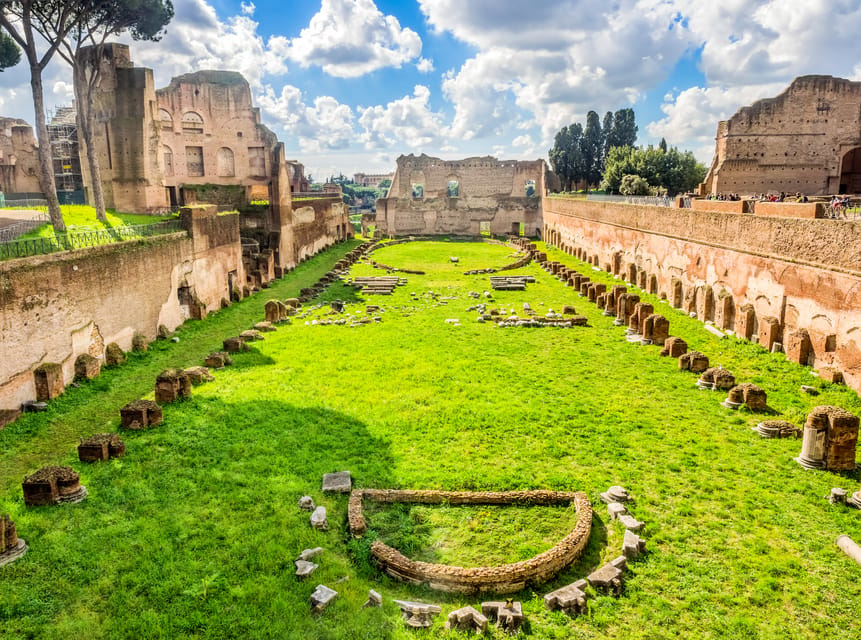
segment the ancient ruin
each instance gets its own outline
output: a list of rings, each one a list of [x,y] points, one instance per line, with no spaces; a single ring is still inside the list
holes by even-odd
[[[855,457],[859,428],[859,418],[842,408],[831,406],[820,406],[813,409],[809,414],[803,429],[802,451],[797,460],[803,467],[813,469],[826,469],[836,471],[852,471],[856,468]]]
[[[799,192],[811,195],[861,192],[861,83],[829,76],[804,76],[795,79],[785,91],[775,98],[760,100],[750,106],[742,107],[731,119],[718,123],[716,152],[710,169],[701,188],[702,193],[735,193],[746,194],[780,192],[794,193]]]
[[[0,567],[15,561],[26,553],[27,547],[25,540],[18,537],[16,526],[8,514],[0,517]]]
[[[0,117],[0,192],[4,193],[6,200],[41,196],[41,188],[38,176],[39,164],[36,141],[32,127],[24,121],[19,119]]]
[[[117,434],[111,433],[94,434],[86,439],[82,439],[77,449],[80,462],[91,462],[108,460],[112,458],[121,457],[125,454],[126,446]]]
[[[432,589],[451,592],[470,593],[488,592],[513,593],[522,589],[528,583],[540,583],[548,580],[577,559],[583,553],[591,531],[592,510],[588,498],[582,493],[543,491],[483,492],[469,492],[359,489],[351,493],[348,511],[349,528],[353,535],[359,537],[365,533],[367,526],[362,511],[363,500],[391,503],[448,504],[452,505],[475,504],[501,505],[514,504],[546,505],[575,503],[578,519],[573,530],[555,546],[530,560],[492,567],[466,568],[412,561],[393,548],[378,540],[372,543],[371,552],[381,569],[393,577],[414,584],[425,584]]]
[[[482,233],[520,235],[522,229],[531,236],[541,229],[541,200],[545,191],[547,168],[543,160],[529,162],[515,161],[500,161],[491,157],[477,157],[454,161],[447,161],[425,155],[411,155],[398,157],[396,172],[387,196],[377,201],[376,227],[382,233],[392,235],[425,234],[433,235],[446,234],[478,236]]]
[[[79,474],[70,467],[62,466],[46,466],[32,474],[25,477],[22,486],[24,501],[27,506],[39,506],[81,502],[87,495],[87,490],[80,482]]]

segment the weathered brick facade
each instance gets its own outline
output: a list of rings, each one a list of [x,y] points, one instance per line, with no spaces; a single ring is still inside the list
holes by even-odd
[[[795,79],[785,91],[775,98],[761,100],[742,108],[728,120],[719,122],[715,155],[709,172],[701,188],[702,193],[736,193],[743,194],[788,192],[815,195],[842,193],[861,193],[861,83],[828,76],[804,76]]]

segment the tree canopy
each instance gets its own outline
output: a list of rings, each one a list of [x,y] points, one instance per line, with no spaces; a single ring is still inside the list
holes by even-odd
[[[697,161],[690,151],[681,152],[674,147],[663,150],[662,146],[649,148],[621,147],[613,148],[608,155],[604,176],[601,186],[610,193],[622,193],[626,195],[641,195],[637,193],[624,193],[633,189],[641,191],[643,182],[624,179],[635,175],[647,183],[652,192],[664,192],[671,195],[694,190],[705,177],[707,171],[705,166]]]
[[[0,72],[8,68],[16,66],[21,61],[21,51],[12,38],[4,31],[0,31]]]
[[[561,129],[556,135],[553,148],[549,152],[549,158],[553,169],[566,191],[580,183],[584,183],[588,186],[598,184],[603,176],[607,156],[612,148],[620,146],[632,146],[636,142],[637,130],[634,111],[630,108],[606,113],[602,122],[597,112],[589,111],[586,118],[586,125],[575,123]]]

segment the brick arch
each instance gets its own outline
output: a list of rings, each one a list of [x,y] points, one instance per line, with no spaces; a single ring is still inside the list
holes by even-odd
[[[839,193],[861,193],[861,142],[856,147],[844,153],[840,160],[840,168]]]

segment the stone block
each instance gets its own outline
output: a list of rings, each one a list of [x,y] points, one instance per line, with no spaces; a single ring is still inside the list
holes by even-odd
[[[745,304],[740,307],[735,319],[735,331],[736,335],[750,341],[753,336],[754,328],[756,321],[755,311],[753,306],[749,304]]]
[[[232,364],[232,360],[227,352],[224,351],[220,352],[213,352],[208,355],[205,360],[205,366],[209,368],[219,369]]]
[[[624,536],[622,551],[624,556],[629,560],[635,559],[645,552],[646,542],[631,529],[626,529]]]
[[[732,330],[734,327],[734,300],[731,294],[726,291],[722,291],[718,296],[715,311],[715,325],[722,330]]]
[[[337,597],[338,593],[335,591],[323,585],[318,585],[310,597],[312,612],[316,613],[320,613]]]
[[[309,520],[312,527],[318,530],[324,531],[328,530],[327,512],[325,506],[318,506],[311,515]]]
[[[497,627],[511,634],[517,633],[520,629],[524,621],[521,602],[509,600],[506,602],[484,602],[481,604],[482,614],[486,616],[489,620],[495,620]]]
[[[678,358],[687,352],[688,345],[682,338],[676,337],[670,337],[664,341],[664,346],[660,353],[661,356],[668,356],[674,358]]]
[[[836,384],[842,384],[844,381],[842,372],[833,368],[827,367],[821,367],[818,372],[819,377],[828,382]]]
[[[34,373],[37,401],[47,402],[61,395],[64,391],[64,384],[62,366],[56,363],[43,363],[36,368]]]
[[[576,313],[574,306],[570,305],[563,305],[561,312],[564,315],[572,315]]]
[[[372,607],[381,607],[383,599],[380,593],[370,588],[367,601],[364,603],[363,608]]]
[[[781,328],[779,320],[772,316],[766,316],[760,319],[758,332],[759,344],[768,351],[771,351],[773,344],[780,341]]]
[[[586,591],[588,584],[584,578],[574,583],[568,585],[549,593],[544,596],[545,607],[549,610],[561,610],[571,616],[587,613],[587,606],[586,602],[587,598]]]
[[[612,521],[613,520],[617,519],[619,516],[628,514],[627,509],[624,504],[617,502],[612,502],[608,504],[608,514]]]
[[[276,324],[280,322],[282,318],[282,307],[278,300],[270,300],[266,302],[264,309],[266,322],[273,324]]]
[[[190,378],[183,370],[171,368],[163,370],[156,378],[155,391],[155,399],[158,404],[167,404],[180,400],[189,398],[191,394],[192,383]]]
[[[261,333],[272,332],[276,331],[276,327],[271,323],[266,321],[255,323],[254,328],[255,330],[261,332]]]
[[[22,409],[0,409],[0,429],[2,429],[16,420],[20,417],[22,413]]]
[[[163,413],[161,407],[154,401],[140,399],[128,403],[120,410],[121,420],[121,427],[129,429],[145,429],[160,424],[163,419]]]
[[[18,537],[16,527],[14,523],[8,515],[3,515],[0,519],[0,567],[11,563],[24,555],[28,549],[25,540]]]
[[[403,619],[407,626],[414,628],[427,628],[431,626],[433,622],[433,618],[441,612],[441,607],[434,605],[409,601],[394,600],[394,602],[401,610]]]
[[[184,372],[188,377],[193,385],[197,385],[213,381],[216,379],[211,375],[207,367],[200,366],[196,366],[184,369]]]
[[[645,523],[639,521],[631,515],[628,514],[618,515],[618,519],[623,526],[628,530],[636,532],[640,531],[645,525]]]
[[[352,489],[352,481],[350,471],[344,471],[324,474],[322,482],[322,491],[326,492],[349,493]]]
[[[243,339],[247,342],[261,341],[264,340],[264,337],[259,331],[251,329],[252,330],[246,330],[241,332],[239,337]]]
[[[680,370],[687,370],[696,373],[701,373],[705,371],[709,368],[709,361],[707,356],[697,351],[690,351],[680,356],[678,361]]]
[[[124,443],[117,434],[107,433],[103,434],[96,434],[86,439],[82,439],[78,447],[78,452],[79,460],[83,462],[91,462],[108,460],[113,457],[121,457],[125,454],[126,447]]]
[[[611,487],[605,492],[600,494],[600,498],[605,504],[618,503],[626,503],[632,500],[626,489],[620,486],[616,485]]]
[[[124,364],[127,360],[127,356],[120,346],[115,342],[111,342],[106,346],[105,355],[105,362],[106,366],[115,366]]]
[[[247,352],[249,348],[245,340],[241,337],[234,337],[223,340],[223,348],[225,352],[232,353]]]
[[[623,571],[626,566],[626,557],[620,556],[610,563],[603,566],[591,574],[586,578],[587,582],[596,590],[608,592],[619,595],[622,589]]]
[[[298,503],[298,507],[303,510],[312,511],[316,508],[313,500],[311,496],[304,496],[299,499]]]
[[[454,629],[466,631],[473,631],[478,634],[486,632],[488,624],[488,618],[470,605],[450,612],[445,627],[447,629]]]
[[[144,352],[148,351],[149,343],[147,339],[143,334],[136,332],[133,337],[132,342],[132,350],[136,352]]]
[[[859,418],[842,408],[833,406],[820,406],[813,409],[808,416],[805,424],[801,455],[799,461],[802,465],[814,468],[824,468],[835,471],[850,471],[856,469],[855,457],[859,428]],[[803,464],[805,460],[814,463],[810,465]]]
[[[303,561],[310,561],[319,556],[325,551],[322,547],[316,547],[303,550],[297,559]]]
[[[294,563],[296,568],[295,573],[296,576],[302,578],[306,577],[312,574],[319,566],[319,565],[306,561],[302,560],[298,560]]]

